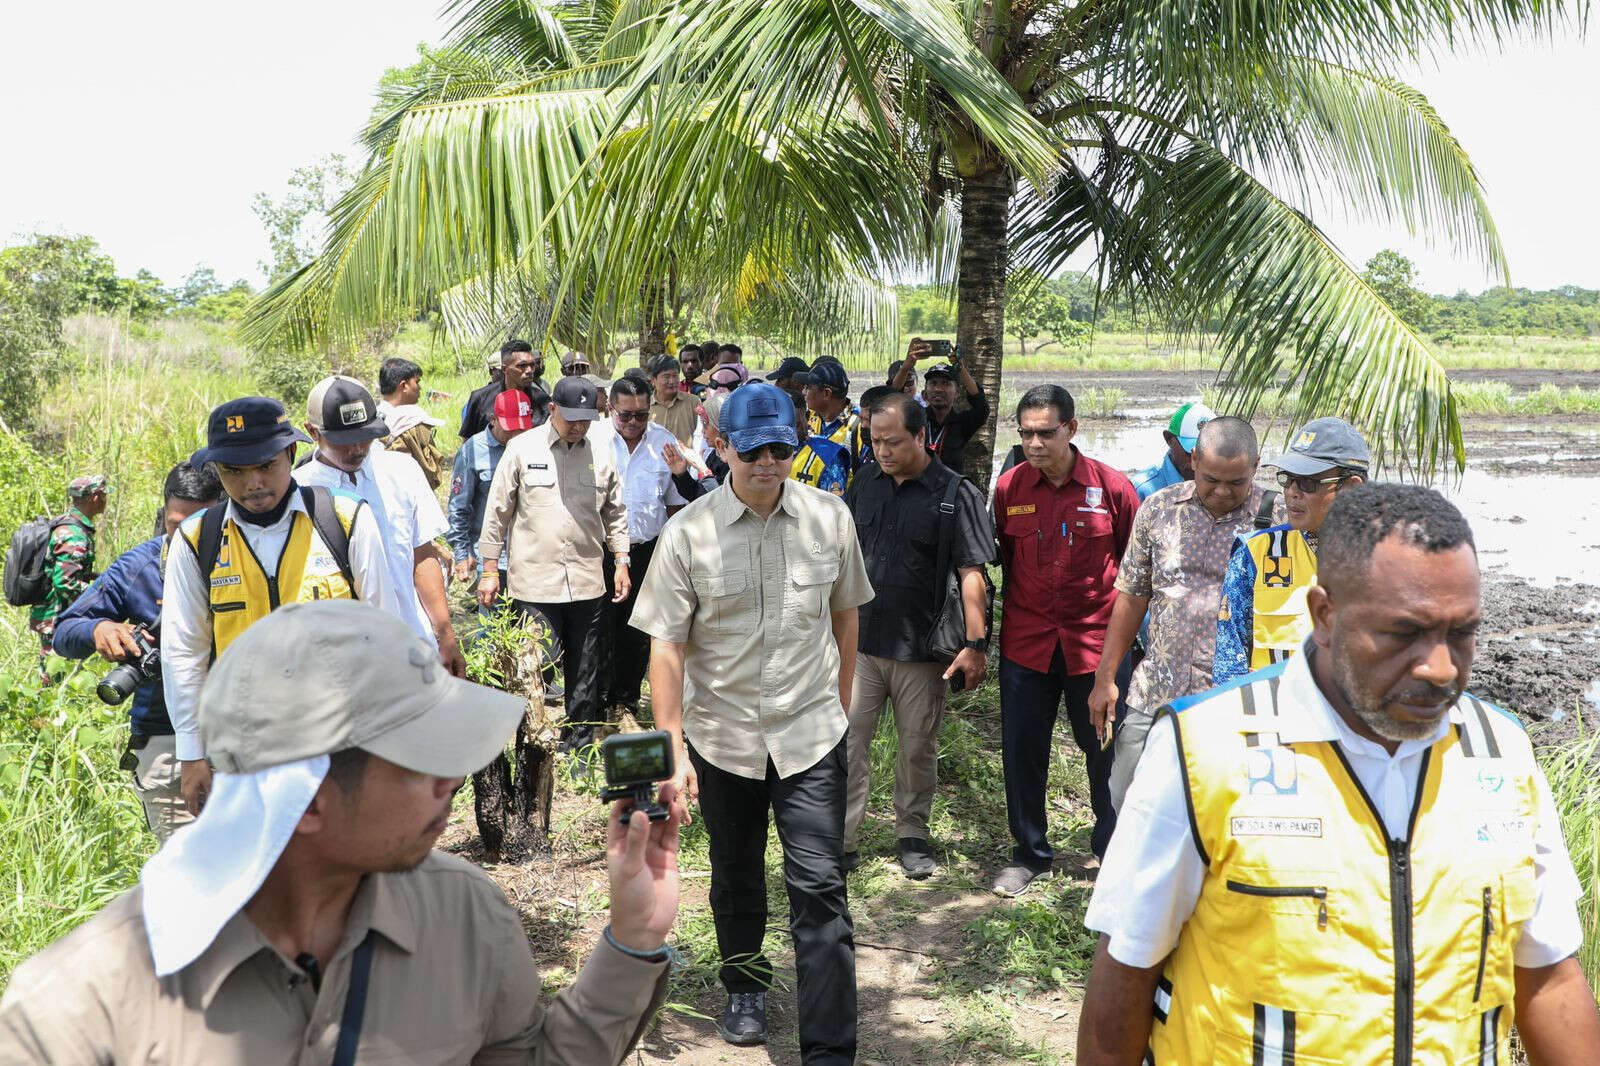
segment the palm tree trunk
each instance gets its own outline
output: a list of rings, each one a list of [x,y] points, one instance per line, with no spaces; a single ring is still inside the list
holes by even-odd
[[[1008,213],[1016,176],[1006,167],[1000,166],[963,179],[961,197],[961,238],[957,300],[957,340],[969,369],[990,402],[990,416],[969,441],[965,453],[965,473],[986,491],[991,478],[1003,354],[1006,267],[1008,256]]]

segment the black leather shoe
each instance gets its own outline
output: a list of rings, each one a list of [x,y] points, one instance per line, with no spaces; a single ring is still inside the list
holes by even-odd
[[[937,864],[927,840],[913,838],[900,838],[898,842],[900,863],[907,876],[913,879],[924,879],[936,871]]]
[[[730,993],[727,1007],[719,1030],[727,1043],[740,1046],[763,1044],[767,1042],[768,1028],[765,1010],[765,993]]]

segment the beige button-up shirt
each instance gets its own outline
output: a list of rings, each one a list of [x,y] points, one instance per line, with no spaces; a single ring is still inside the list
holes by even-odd
[[[486,874],[462,860],[435,851],[413,871],[369,875],[353,900],[344,940],[315,989],[303,971],[282,956],[243,913],[234,916],[202,955],[172,976],[155,978],[137,888],[116,899],[101,913],[18,968],[0,1004],[0,1063],[161,1063],[165,1066],[320,1066],[331,1062],[338,1039],[354,951],[371,929],[376,935],[357,1060],[360,1064],[561,1063],[582,1066],[620,1062],[665,996],[667,966],[628,958],[601,941],[575,982],[547,1005],[540,1000],[540,982],[518,914]]]
[[[597,432],[570,446],[558,438],[553,423],[527,430],[508,443],[491,483],[477,554],[479,559],[496,560],[509,541],[508,576],[503,578],[505,591],[514,599],[539,603],[564,603],[601,597],[605,591],[602,562],[604,552],[627,554],[630,545],[622,482],[610,446],[596,447]]]
[[[650,409],[650,421],[664,426],[683,444],[691,443],[697,426],[696,403],[695,398],[690,394],[679,392],[671,403],[664,404],[652,394]]]
[[[873,597],[850,513],[841,500],[791,480],[784,485],[778,508],[764,522],[724,484],[678,513],[663,531],[629,624],[664,641],[686,644],[683,736],[707,761],[735,775],[762,780],[769,756],[780,777],[788,777],[814,766],[845,735],[847,720],[838,695],[839,652],[832,633],[831,613],[858,607]]]

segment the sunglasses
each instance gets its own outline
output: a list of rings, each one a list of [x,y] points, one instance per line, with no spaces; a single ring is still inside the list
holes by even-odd
[[[786,443],[776,442],[766,444],[749,451],[737,451],[737,456],[742,463],[754,463],[758,461],[764,452],[769,453],[774,460],[782,462],[791,460],[796,451],[795,447]]]
[[[1023,441],[1034,437],[1040,440],[1052,440],[1063,426],[1059,425],[1048,429],[1032,429],[1022,428],[1018,430],[1019,436]]]
[[[1279,472],[1276,477],[1278,484],[1283,488],[1287,488],[1292,484],[1302,492],[1311,495],[1317,494],[1325,490],[1329,486],[1335,485],[1348,479],[1349,475],[1338,475],[1319,479],[1310,477],[1293,475],[1286,472]]]
[[[617,410],[612,413],[619,421],[626,422],[630,421],[647,422],[650,416],[649,411],[625,411]]]

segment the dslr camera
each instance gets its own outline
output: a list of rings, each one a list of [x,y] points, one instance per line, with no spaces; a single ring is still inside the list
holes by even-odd
[[[139,654],[116,665],[98,684],[96,690],[98,697],[106,704],[115,706],[121,704],[143,683],[160,680],[161,672],[159,652],[153,630],[139,625],[133,629],[133,638],[139,649]]]
[[[675,768],[671,734],[662,730],[614,735],[606,739],[601,746],[606,782],[601,792],[601,800],[608,803],[618,800],[631,801],[620,812],[624,822],[636,808],[644,812],[650,821],[662,821],[669,817],[669,809],[656,801],[656,784],[672,778]]]

